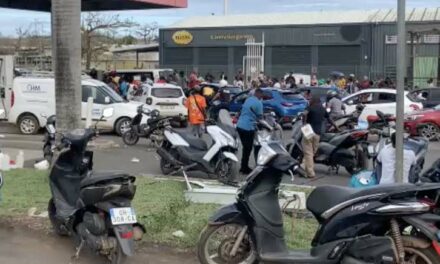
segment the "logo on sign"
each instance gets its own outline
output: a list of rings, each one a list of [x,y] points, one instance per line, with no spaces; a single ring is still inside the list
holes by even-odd
[[[44,92],[41,89],[40,85],[30,84],[28,84],[25,88],[25,93],[39,93]]]
[[[186,45],[190,44],[193,40],[193,36],[190,32],[183,30],[184,31],[179,31],[175,32],[172,36],[174,43],[181,45]]]

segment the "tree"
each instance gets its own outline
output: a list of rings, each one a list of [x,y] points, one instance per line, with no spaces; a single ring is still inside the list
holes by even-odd
[[[85,59],[85,66],[86,70],[89,70],[91,65],[92,57],[97,57],[96,53],[104,52],[106,49],[106,42],[110,44],[111,35],[115,35],[118,29],[125,28],[130,28],[138,25],[130,20],[121,20],[119,15],[113,15],[101,14],[94,12],[89,12],[83,17],[81,25],[82,39],[82,54]]]
[[[53,66],[55,73],[57,130],[63,132],[80,127],[81,115],[81,35],[80,31],[81,19],[81,1],[73,0],[52,0],[52,48]]]
[[[158,31],[159,27],[157,23],[158,22],[154,22],[150,24],[146,24],[139,26],[138,27],[135,32],[137,36],[143,40],[145,44],[151,43],[151,42],[155,41],[158,37]]]

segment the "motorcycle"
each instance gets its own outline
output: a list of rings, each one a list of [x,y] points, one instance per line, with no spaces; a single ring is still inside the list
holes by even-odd
[[[327,128],[327,132],[333,133],[337,130],[343,131],[347,130],[351,130],[355,129],[358,124],[358,119],[365,107],[364,105],[360,104],[356,106],[356,110],[352,113],[351,114],[345,115],[335,120],[334,121],[335,126],[330,126]]]
[[[160,117],[160,112],[157,110],[151,110],[145,111],[142,105],[137,108],[137,115],[133,118],[130,126],[126,132],[122,136],[124,144],[129,145],[135,145],[139,141],[140,137],[144,137],[151,140],[155,146],[160,145],[163,140],[163,131],[164,123],[169,124],[173,118],[169,117]],[[146,124],[141,124],[144,115],[148,117]]]
[[[95,252],[106,257],[113,264],[121,264],[129,257],[134,255],[134,240],[140,240],[145,230],[137,221],[135,211],[130,204],[136,192],[135,177],[122,172],[93,172],[93,152],[86,150],[87,144],[96,134],[96,124],[94,129],[76,129],[62,135],[61,142],[56,148],[59,153],[50,172],[49,181],[52,197],[48,204],[49,219],[55,232],[61,236],[72,236],[78,247],[75,255],[77,259],[84,245]],[[100,120],[113,116],[113,108],[103,109],[103,115]]]
[[[56,145],[56,130],[55,126],[56,120],[56,116],[54,115],[47,117],[46,115],[42,114],[41,116],[46,119],[45,131],[44,135],[43,144],[43,153],[44,159],[46,159],[49,163],[52,162],[53,157],[54,153],[54,148]]]
[[[367,146],[368,130],[352,130],[339,133],[328,133],[322,135],[317,152],[315,156],[315,162],[317,163],[326,165],[333,169],[338,173],[339,167],[343,166],[351,175],[367,168],[368,164],[367,155]],[[302,116],[301,114],[293,118],[292,133],[292,138],[286,148],[293,158],[301,162],[303,158],[302,137],[301,127],[303,126]]]
[[[406,263],[429,264],[440,263],[440,247],[437,237],[438,228],[434,224],[440,222],[440,217],[435,213],[439,205],[440,191],[440,184],[419,185],[405,184],[375,187],[361,190],[335,186],[323,186],[315,188],[307,199],[307,208],[314,216],[320,224],[309,250],[288,251],[284,237],[283,220],[278,198],[279,187],[285,173],[289,173],[293,179],[295,172],[301,170],[297,161],[291,157],[279,142],[266,141],[261,143],[257,166],[247,177],[245,183],[239,188],[235,203],[221,208],[211,216],[206,227],[201,232],[197,247],[197,253],[200,263],[207,264],[297,263],[318,264],[383,264]]]
[[[157,153],[160,157],[160,165],[162,172],[166,175],[181,172],[185,175],[186,171],[195,170],[204,172],[214,176],[222,182],[229,184],[235,183],[234,177],[237,173],[237,166],[238,160],[235,153],[238,151],[237,134],[228,111],[222,109],[219,113],[218,122],[208,121],[206,129],[214,143],[209,148],[204,140],[192,136],[185,131],[179,131],[169,126],[165,128],[164,134],[165,138],[161,147],[157,148]]]

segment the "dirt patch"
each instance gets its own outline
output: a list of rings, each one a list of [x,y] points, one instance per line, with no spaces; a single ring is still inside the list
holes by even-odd
[[[79,260],[72,260],[71,256],[75,253],[73,241],[69,238],[63,237],[57,237],[51,230],[46,219],[23,217],[21,218],[14,218],[0,219],[0,263],[29,264],[102,264],[107,263],[103,257],[97,256],[87,250],[83,250]],[[149,245],[144,243],[138,246],[135,256],[127,261],[127,264],[143,263],[144,264],[178,264],[193,264],[198,263],[195,257],[192,253],[175,251],[175,249],[158,245]]]

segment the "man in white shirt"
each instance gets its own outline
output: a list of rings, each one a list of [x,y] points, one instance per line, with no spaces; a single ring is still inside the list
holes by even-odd
[[[391,135],[391,139],[392,143],[387,145],[380,151],[378,155],[377,160],[382,163],[382,172],[381,179],[379,184],[391,184],[396,183],[395,173],[396,151],[395,147],[396,143],[396,137],[395,133]],[[416,158],[415,154],[412,150],[404,149],[404,173],[403,182],[408,184],[409,172],[412,166],[416,164]]]

